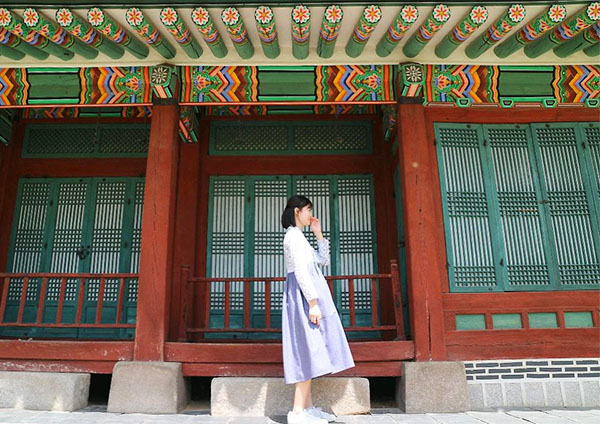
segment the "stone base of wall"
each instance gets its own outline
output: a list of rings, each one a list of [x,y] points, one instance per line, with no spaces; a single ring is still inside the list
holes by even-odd
[[[470,405],[472,410],[505,407],[600,407],[600,359],[580,358],[534,359],[511,360],[475,361],[465,362]]]

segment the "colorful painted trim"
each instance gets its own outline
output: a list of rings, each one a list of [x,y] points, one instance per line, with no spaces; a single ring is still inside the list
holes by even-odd
[[[473,41],[465,50],[466,55],[472,59],[474,59],[478,57],[486,51],[493,45],[499,41],[519,23],[526,17],[526,9],[520,4],[513,4],[501,18],[500,18],[486,30],[487,31]]]
[[[404,5],[399,14],[390,26],[385,34],[378,43],[376,51],[380,57],[385,57],[389,55],[410,28],[417,20],[419,15],[416,7],[412,5]]]
[[[325,9],[322,23],[319,35],[319,39],[317,47],[317,54],[323,58],[328,58],[332,56],[334,51],[334,48],[343,19],[343,11],[341,7],[337,5],[330,5]]]
[[[195,59],[200,57],[202,53],[202,49],[201,47],[192,36],[186,25],[181,19],[176,11],[173,7],[164,7],[160,13],[160,18],[161,22],[174,38],[176,42],[180,45],[189,57]]]
[[[561,23],[543,36],[525,46],[524,52],[530,58],[535,58],[559,44],[575,37],[578,33],[592,25],[600,19],[600,2],[593,2],[576,14],[567,20]]]
[[[270,7],[262,5],[256,8],[254,15],[259,38],[266,57],[273,59],[280,55],[280,51],[273,11]]]
[[[494,49],[495,54],[501,58],[507,57],[519,49],[523,46],[532,42],[540,37],[565,19],[567,15],[566,9],[563,5],[555,4],[548,8],[547,12],[544,12],[522,27],[519,31]]]
[[[471,34],[477,30],[488,19],[488,10],[483,6],[475,6],[463,20],[457,24],[454,28],[436,47],[435,52],[438,57],[442,58],[446,58],[461,44],[469,38]]]
[[[347,102],[370,101],[381,101],[394,100],[393,73],[393,66],[389,65],[347,65],[345,66],[317,66],[315,70],[316,74],[316,99],[320,102]]]
[[[258,98],[258,91],[257,68],[252,66],[189,66],[180,68],[180,74],[182,91],[181,92],[180,101],[184,103],[202,103],[206,102],[225,103],[250,102],[256,102]]]
[[[309,53],[309,41],[311,22],[311,14],[309,8],[303,5],[298,5],[293,8],[291,14],[292,51],[295,58],[301,60],[306,58]]]
[[[224,57],[227,53],[227,49],[218,30],[210,16],[207,9],[201,7],[197,7],[192,11],[191,16],[192,20],[206,43],[214,55],[218,58]]]
[[[95,7],[89,9],[87,13],[88,22],[105,36],[117,44],[125,48],[138,59],[143,59],[147,57],[149,53],[148,47],[138,40],[113,19],[103,12],[100,8]]]
[[[176,53],[173,47],[164,39],[160,33],[145,17],[140,9],[136,7],[131,7],[126,12],[126,19],[128,23],[148,45],[152,46],[157,52],[167,59],[171,59],[175,57]]]
[[[446,4],[438,4],[433,9],[431,13],[407,42],[403,47],[403,51],[406,56],[411,58],[417,56],[425,46],[450,18],[451,14],[450,9]]]
[[[359,56],[362,52],[366,43],[382,17],[382,12],[378,5],[368,5],[364,10],[356,25],[346,46],[346,51],[347,55],[354,58]]]
[[[222,11],[221,16],[222,21],[225,25],[235,48],[241,58],[248,59],[254,55],[254,48],[248,36],[248,32],[239,12],[235,7],[228,7]]]
[[[66,61],[74,57],[74,53],[69,50],[51,42],[49,39],[25,25],[24,21],[16,14],[6,8],[0,8],[0,28],[4,28],[16,36],[22,39],[32,46],[44,50],[49,53]]]

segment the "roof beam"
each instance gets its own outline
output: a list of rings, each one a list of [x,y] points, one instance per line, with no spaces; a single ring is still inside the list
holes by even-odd
[[[46,51],[51,54],[65,61],[72,59],[75,56],[73,52],[54,43],[41,34],[27,27],[21,18],[13,12],[5,8],[0,8],[0,28],[4,28],[33,46]]]
[[[297,59],[301,60],[306,58],[309,53],[309,41],[311,22],[311,13],[308,7],[301,5],[297,5],[292,10],[291,15],[292,49],[293,56]]]
[[[585,54],[590,57],[595,57],[600,55],[600,43],[597,43],[588,47],[583,49],[584,54]]]
[[[525,25],[517,32],[512,35],[501,44],[495,47],[494,51],[496,55],[501,58],[505,58],[512,54],[525,45],[530,43],[537,39],[552,28],[560,23],[566,18],[567,14],[566,8],[563,5],[555,4],[549,7],[547,11],[542,13]]]
[[[460,22],[456,25],[454,29],[450,31],[442,41],[436,46],[435,53],[439,58],[446,58],[461,44],[469,38],[471,34],[477,30],[488,19],[488,10],[483,6],[478,5],[473,7],[467,16]]]
[[[23,52],[8,46],[4,44],[0,44],[0,56],[5,56],[11,59],[15,60],[19,60],[26,56],[24,52],[23,54]]]
[[[73,36],[69,33],[33,8],[26,8],[23,13],[23,19],[25,24],[30,28],[47,37],[53,42],[62,47],[70,50],[88,59],[92,59],[96,58],[98,54],[98,50],[94,49]]]
[[[574,37],[577,33],[593,24],[600,19],[600,2],[592,2],[573,16],[525,47],[524,52],[530,58],[536,58],[557,45]]]
[[[42,60],[46,59],[49,55],[49,53],[39,49],[29,44],[9,31],[5,28],[0,28],[0,44],[5,47],[2,53],[5,56],[18,60],[22,58],[19,54],[13,53],[13,50],[23,54],[27,54],[37,59]]]
[[[207,45],[216,58],[222,58],[227,55],[228,51],[218,30],[210,16],[207,9],[203,7],[196,7],[191,14],[192,20]]]
[[[163,38],[160,32],[153,26],[151,22],[147,20],[140,9],[136,7],[130,7],[126,13],[126,19],[128,23],[148,45],[152,46],[157,52],[167,59],[175,58],[176,52],[171,44]]]
[[[439,4],[435,6],[430,14],[417,30],[406,43],[403,48],[404,55],[411,58],[417,56],[425,46],[450,18],[451,14],[449,7],[444,4]]]
[[[600,23],[597,23],[587,28],[571,39],[553,48],[554,52],[558,57],[565,58],[578,51],[594,45],[600,42]]]
[[[124,49],[111,41],[107,40],[86,21],[75,14],[67,8],[62,8],[57,10],[55,17],[59,25],[67,30],[71,34],[83,42],[97,49],[108,56],[113,59],[118,59],[122,57],[124,53]]]
[[[370,5],[365,8],[358,21],[346,46],[345,50],[347,55],[354,58],[358,57],[362,52],[373,31],[376,27],[382,17],[382,12],[378,5]]]
[[[268,6],[263,5],[256,8],[254,15],[259,38],[262,46],[263,51],[266,57],[273,59],[279,56],[280,50],[273,10]]]
[[[102,11],[99,7],[89,8],[87,15],[87,19],[91,25],[115,43],[126,49],[138,59],[143,59],[147,57],[149,53],[148,47],[131,34],[113,19]]]
[[[404,5],[399,13],[377,45],[376,52],[380,57],[385,57],[390,54],[404,36],[406,32],[418,18],[419,15],[418,10],[414,5]]]
[[[330,5],[325,9],[324,13],[317,46],[317,54],[322,58],[329,58],[333,55],[335,46],[344,15],[341,7],[337,5]]]
[[[177,43],[179,44],[189,57],[195,59],[200,57],[203,52],[202,48],[194,38],[184,22],[183,22],[174,8],[170,7],[164,7],[160,13],[160,18],[161,22],[174,38]]]
[[[465,50],[466,55],[473,60],[478,57],[499,41],[519,23],[526,17],[526,9],[520,4],[514,4],[509,7],[506,13],[493,24],[488,27],[486,31],[473,41]]]
[[[240,12],[234,7],[228,7],[223,10],[221,14],[221,19],[230,35],[230,37],[239,56],[244,59],[250,59],[254,54],[254,48],[248,36],[247,29],[242,19]]]

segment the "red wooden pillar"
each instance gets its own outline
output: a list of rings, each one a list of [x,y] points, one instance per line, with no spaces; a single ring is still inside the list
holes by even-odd
[[[446,357],[443,331],[442,296],[442,284],[445,267],[443,260],[444,245],[439,246],[439,238],[436,233],[444,230],[437,225],[436,206],[441,200],[434,195],[440,191],[435,189],[440,183],[435,177],[437,173],[433,140],[429,139],[423,104],[400,104],[398,114],[398,149],[406,246],[406,255],[411,332],[415,343],[416,360],[442,360]]]
[[[169,321],[168,305],[170,301],[174,227],[179,140],[178,133],[179,106],[175,104],[153,106],[145,184],[140,261],[139,284],[134,360],[139,361],[164,361],[164,349]]]

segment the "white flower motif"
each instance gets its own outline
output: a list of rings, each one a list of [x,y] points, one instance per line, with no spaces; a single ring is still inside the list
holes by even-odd
[[[525,18],[526,12],[524,7],[520,4],[515,4],[510,7],[509,12],[509,17],[512,22],[516,23],[520,22]]]
[[[415,7],[411,5],[405,5],[401,10],[401,16],[405,23],[414,23],[418,18],[418,9]]]
[[[160,16],[161,22],[165,24],[166,25],[170,26],[174,25],[178,18],[177,12],[171,7],[166,7],[161,10]]]
[[[237,9],[233,7],[229,7],[225,9],[224,9],[221,16],[223,22],[228,25],[231,26],[237,24],[239,19],[239,13]]]
[[[259,6],[255,11],[255,17],[256,21],[262,24],[267,24],[271,22],[273,18],[273,12],[271,8],[267,6]]]
[[[57,21],[61,26],[66,27],[72,24],[73,18],[71,11],[65,8],[62,8],[58,10],[57,9],[56,16]]]
[[[474,7],[473,7],[470,13],[470,17],[473,22],[478,25],[482,24],[487,20],[488,16],[488,9],[483,6],[476,6]]]
[[[292,13],[292,18],[294,22],[302,24],[302,23],[306,23],[310,18],[310,11],[307,7],[303,5],[300,5],[293,8]]]
[[[446,22],[450,17],[450,9],[444,4],[439,4],[434,7],[433,12],[433,16],[436,21],[441,22]]]
[[[24,10],[23,15],[23,20],[28,27],[33,27],[37,25],[39,21],[39,15],[37,11],[32,8],[28,8]]]
[[[193,22],[197,25],[202,26],[207,24],[210,18],[208,12],[205,8],[201,7],[198,7],[192,11],[192,18]]]
[[[104,17],[103,13],[101,9],[95,7],[88,10],[87,18],[91,25],[96,27],[101,25],[104,21]]]
[[[139,26],[142,22],[144,18],[142,13],[140,9],[135,7],[131,7],[133,8],[128,9],[126,13],[126,19],[129,24],[133,26]]]
[[[376,23],[381,19],[382,15],[381,9],[376,5],[371,5],[366,7],[363,13],[363,15],[366,21],[370,23]]]

